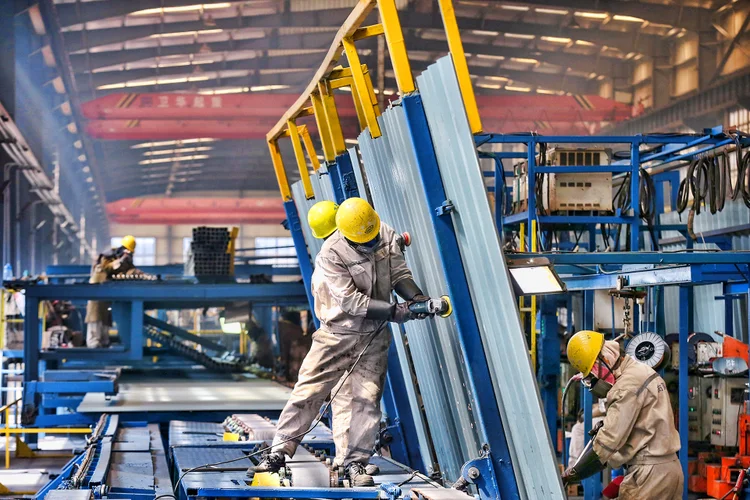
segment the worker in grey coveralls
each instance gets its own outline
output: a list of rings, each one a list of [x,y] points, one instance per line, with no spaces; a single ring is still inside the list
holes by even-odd
[[[387,355],[391,338],[390,330],[386,326],[389,321],[400,323],[413,319],[424,319],[427,315],[416,315],[409,310],[410,304],[429,300],[415,283],[404,259],[401,239],[391,227],[381,222],[379,216],[366,201],[359,198],[350,198],[339,206],[336,218],[338,230],[327,239],[317,257],[312,286],[315,302],[315,312],[321,323],[320,329],[314,333],[312,347],[302,364],[298,381],[279,419],[272,449],[250,473],[278,471],[285,464],[285,455],[293,456],[304,432],[308,430],[325,400],[366,346],[364,353],[350,375],[352,394],[347,448],[339,452],[344,458],[345,471],[353,486],[372,486],[375,480],[364,469],[373,452],[381,420],[380,404],[387,368]],[[393,290],[407,302],[391,303]]]
[[[135,238],[131,236],[124,236],[120,247],[111,249],[99,255],[92,267],[89,284],[99,284],[109,281],[114,274],[125,274],[134,270],[133,257],[136,245]],[[100,301],[88,301],[85,321],[87,325],[86,344],[88,348],[109,347],[109,327],[111,323],[109,309],[111,303]]]
[[[677,454],[680,448],[680,438],[674,424],[674,418],[665,382],[654,370],[621,352],[619,343],[605,340],[601,333],[590,331],[581,331],[574,335],[568,343],[568,357],[572,366],[581,372],[584,383],[595,396],[607,398],[607,413],[590,446],[585,450],[574,466],[566,470],[562,476],[564,484],[577,482],[601,471],[607,463],[614,468],[625,466],[626,473],[619,491],[619,500],[677,500],[682,498],[684,476]]]

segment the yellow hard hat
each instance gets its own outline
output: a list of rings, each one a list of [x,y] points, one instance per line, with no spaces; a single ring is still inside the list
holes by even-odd
[[[584,377],[589,375],[604,345],[605,340],[604,335],[595,331],[583,330],[573,335],[569,340],[567,346],[567,356],[570,363],[573,368],[581,373]]]
[[[127,236],[124,236],[121,242],[121,246],[125,248],[131,252],[135,252],[136,246],[136,240],[134,236],[130,235],[125,235]]]
[[[336,217],[336,223],[341,234],[349,240],[355,243],[366,243],[372,240],[379,234],[380,228],[380,217],[370,204],[364,199],[356,197],[352,197],[344,201],[339,208]]]
[[[315,238],[323,239],[327,237],[336,230],[336,214],[339,207],[336,203],[328,200],[324,200],[317,203],[311,207],[308,213],[308,223]]]

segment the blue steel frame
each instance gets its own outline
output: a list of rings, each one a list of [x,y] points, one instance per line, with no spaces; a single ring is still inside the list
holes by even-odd
[[[65,416],[45,415],[44,408],[40,406],[41,393],[37,391],[40,374],[40,364],[61,359],[73,360],[104,359],[111,361],[140,361],[144,355],[144,309],[177,309],[215,305],[220,306],[230,302],[243,300],[261,304],[282,305],[305,304],[308,300],[303,284],[295,283],[254,284],[243,283],[211,284],[141,282],[133,281],[101,284],[43,285],[30,285],[26,287],[24,334],[24,408],[30,412],[39,409],[40,413],[34,425],[39,426],[70,425],[77,423],[88,423],[90,419],[75,415]],[[60,351],[41,351],[41,323],[38,313],[40,301],[56,299],[77,301],[86,300],[112,301],[113,317],[117,323],[123,345],[106,349],[67,349]]]
[[[747,296],[750,305],[750,292],[746,278],[750,272],[750,252],[696,252],[683,254],[629,253],[618,254],[588,253],[565,254],[545,253],[541,255],[550,259],[557,267],[582,272],[581,267],[567,267],[588,264],[599,265],[628,263],[638,255],[644,255],[642,263],[652,263],[675,267],[632,271],[625,270],[566,276],[562,277],[569,292],[584,292],[584,307],[583,328],[593,327],[593,303],[589,298],[593,298],[593,289],[613,289],[620,277],[630,286],[653,286],[679,285],[679,346],[687,346],[689,334],[693,332],[693,286],[724,282],[724,295],[716,299],[724,299],[726,303],[740,296]],[[688,452],[688,349],[682,347],[679,351],[678,387],[679,399],[679,412],[678,427],[681,443],[679,455],[685,477],[687,478]],[[599,498],[601,485],[598,475],[584,482],[585,498]],[[592,400],[590,392],[582,390],[585,419],[584,429],[587,433]],[[725,333],[731,335],[732,313],[730,306],[725,321],[727,327]],[[687,498],[687,482],[685,480],[683,498]],[[724,263],[715,264],[719,259]],[[544,297],[545,301],[552,297]]]
[[[526,223],[528,238],[526,247],[530,249],[532,220],[541,225],[578,225],[589,232],[589,252],[595,252],[594,241],[598,224],[624,224],[630,227],[629,254],[619,252],[593,255],[589,253],[547,254],[559,271],[582,275],[573,286],[583,291],[584,305],[583,328],[593,328],[593,284],[602,280],[607,281],[607,288],[615,288],[616,276],[603,274],[584,265],[667,263],[710,264],[746,263],[743,256],[727,257],[727,253],[702,255],[698,261],[693,254],[674,254],[665,259],[664,254],[640,252],[644,224],[640,219],[640,170],[687,159],[736,142],[735,138],[724,133],[722,126],[704,130],[704,134],[613,136],[542,136],[534,134],[501,135],[497,134],[482,134],[474,137],[478,148],[486,144],[520,144],[526,146],[526,152],[478,152],[480,157],[494,159],[494,172],[485,173],[495,179],[495,214],[498,231],[503,231],[521,223]],[[586,173],[610,171],[613,175],[630,173],[630,213],[617,212],[614,216],[580,215],[538,215],[534,186],[536,173]],[[559,341],[556,318],[553,317],[554,299],[545,296],[541,303],[542,336],[538,344],[540,351],[537,375],[553,442],[557,443],[557,384],[553,374],[559,373],[559,360],[551,351]],[[605,166],[539,166],[535,163],[538,144],[592,145],[597,144],[621,144],[630,146],[630,159]],[[526,160],[528,167],[528,207],[524,212],[508,215],[510,203],[503,204],[503,195],[513,193],[506,180],[514,175],[503,168],[503,160]],[[667,283],[690,283],[685,278],[716,282],[736,276],[736,269],[703,267],[676,271],[661,277]],[[658,215],[664,211],[664,186],[669,185],[671,206],[674,211],[680,177],[677,171],[663,171],[651,177],[656,185],[655,203]],[[584,481],[585,500],[599,499],[601,487],[598,477]],[[591,423],[591,394],[585,391],[583,397],[585,435],[587,442]],[[658,240],[664,230],[679,231],[686,237],[686,227],[681,225],[661,225],[657,221],[653,229]],[[648,286],[651,273],[644,273],[633,278]],[[680,378],[680,392],[686,391],[687,374]],[[641,145],[657,146],[646,154],[641,155]],[[663,288],[659,287],[654,296],[663,302]],[[750,145],[750,138],[739,138],[739,143],[744,146]],[[692,289],[687,287],[686,297],[692,297]],[[655,327],[660,320],[656,319],[647,325]],[[639,325],[637,316],[634,322],[637,333]],[[727,310],[731,310],[731,301],[727,300]],[[615,247],[619,251],[619,241],[614,241]],[[532,257],[531,253],[518,257]],[[691,239],[686,238],[689,249]]]
[[[479,478],[471,480],[477,485],[482,498],[515,499],[520,497],[508,447],[494,392],[479,385],[492,379],[472,303],[466,275],[460,255],[454,227],[450,215],[439,209],[447,199],[421,97],[415,93],[402,98],[402,102],[414,151],[428,205],[432,208],[430,214],[451,299],[465,363],[469,377],[470,388],[475,404],[475,416],[477,424],[487,440],[486,447],[492,466],[484,468],[490,475],[480,474]]]

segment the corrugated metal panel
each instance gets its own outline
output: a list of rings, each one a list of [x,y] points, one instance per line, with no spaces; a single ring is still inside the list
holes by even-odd
[[[359,194],[361,198],[368,199],[368,201],[372,201],[368,191],[363,171],[363,167],[359,155],[357,147],[355,146],[348,149],[349,154],[357,184]]]
[[[529,359],[528,350],[499,237],[495,229],[476,150],[466,115],[451,58],[445,56],[416,79],[421,92],[446,193],[455,208],[452,217],[457,232],[458,242],[489,364],[495,390],[521,496],[530,499],[561,499],[565,498],[533,371]]]
[[[313,236],[307,222],[307,215],[310,208],[316,203],[323,200],[334,200],[328,176],[322,176],[313,174],[310,177],[315,195],[314,199],[308,200],[305,198],[304,189],[300,180],[292,184],[292,196],[298,211],[304,238],[311,256],[313,263],[323,244],[323,240],[318,239]]]
[[[320,199],[323,199],[335,201],[335,197],[331,180],[328,170],[326,165],[321,165],[319,170],[317,176],[323,197]],[[316,196],[318,192],[319,192],[316,187]]]
[[[373,141],[367,131],[360,135],[359,144],[370,184],[374,205],[385,222],[393,226],[398,232],[409,231],[414,241],[406,252],[406,259],[417,283],[431,296],[439,296],[447,290],[425,198],[406,124],[405,114],[399,106],[386,111],[380,119],[383,136]],[[452,319],[433,318],[428,320],[408,322],[405,326],[415,371],[437,457],[444,476],[452,482],[459,477],[462,464],[477,456],[481,441],[471,411],[474,406],[468,388],[468,377],[463,361],[455,323]],[[402,365],[409,361],[402,358]]]

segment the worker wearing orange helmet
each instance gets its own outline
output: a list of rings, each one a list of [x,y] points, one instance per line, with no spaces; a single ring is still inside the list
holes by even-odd
[[[585,386],[597,397],[606,399],[607,412],[594,437],[574,465],[562,474],[563,484],[574,483],[600,472],[608,464],[614,468],[624,466],[627,472],[620,486],[619,500],[677,500],[682,498],[684,477],[681,465],[676,454],[680,448],[680,438],[674,424],[674,418],[665,382],[654,370],[622,352],[616,341],[606,341],[603,334],[592,331],[580,331],[570,338],[567,348],[568,361],[579,372]]]
[[[352,394],[347,398],[349,419],[348,442],[345,449],[337,451],[337,461],[342,460],[345,472],[353,486],[372,486],[375,482],[365,468],[374,450],[381,419],[380,401],[384,386],[391,335],[387,322],[403,323],[413,319],[424,319],[428,315],[412,313],[409,304],[430,300],[415,283],[403,255],[403,238],[382,220],[368,202],[360,198],[350,198],[340,205],[336,214],[336,229],[326,240],[318,254],[312,280],[315,312],[321,323],[320,329],[313,334],[313,344],[301,367],[298,381],[279,419],[272,449],[250,472],[276,472],[284,466],[286,455],[293,456],[299,441],[299,436],[309,429],[321,406],[347,370],[352,371],[348,377]],[[391,303],[393,290],[406,302]]]
[[[122,239],[121,244],[118,248],[113,248],[99,255],[91,270],[89,284],[97,284],[109,281],[113,275],[132,273],[135,269],[133,258],[137,242],[133,236],[127,235]],[[85,321],[87,325],[86,344],[89,348],[109,347],[109,326],[111,326],[111,320],[109,312],[110,302],[94,301],[88,301]]]

